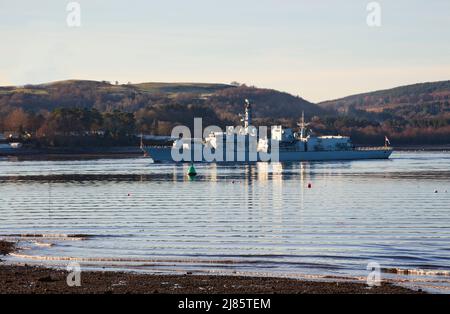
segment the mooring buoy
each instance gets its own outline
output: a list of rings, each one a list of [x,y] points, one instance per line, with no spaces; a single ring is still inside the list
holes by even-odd
[[[197,174],[195,168],[193,164],[191,164],[188,170],[187,175],[190,177],[196,176]]]

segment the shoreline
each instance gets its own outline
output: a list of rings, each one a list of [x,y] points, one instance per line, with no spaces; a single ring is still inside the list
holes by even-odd
[[[218,275],[193,275],[189,272],[179,275],[140,274],[131,272],[111,271],[81,271],[81,287],[71,287],[67,285],[68,272],[64,270],[49,268],[42,266],[16,265],[6,265],[2,263],[0,258],[0,294],[151,294],[425,294],[421,291],[417,291],[387,283],[383,283],[378,287],[369,288],[365,283],[350,282],[314,281],[274,277],[257,277]],[[0,256],[9,254],[15,251],[15,244],[7,241],[0,241]]]
[[[12,150],[5,152],[0,152],[0,157],[9,158],[19,158],[24,160],[29,159],[60,159],[83,158],[87,159],[110,158],[132,158],[137,157],[145,155],[139,147],[131,146],[118,146],[114,147],[87,147],[73,148],[69,147],[51,148],[41,148],[39,149],[27,148]],[[394,151],[427,151],[431,152],[438,151],[450,151],[450,145],[415,145],[393,146]]]
[[[449,144],[445,144],[443,145],[409,145],[397,146],[393,146],[394,151],[424,151],[428,152],[445,151],[450,151],[450,146]]]
[[[55,148],[42,148],[38,149],[30,148],[25,148],[4,152],[0,151],[0,157],[11,158],[19,158],[23,160],[33,159],[31,160],[48,159],[63,159],[80,158],[87,159],[110,158],[130,158],[142,156],[144,155],[143,151],[138,147],[130,146],[119,146],[115,147],[96,147],[74,148],[67,147]]]

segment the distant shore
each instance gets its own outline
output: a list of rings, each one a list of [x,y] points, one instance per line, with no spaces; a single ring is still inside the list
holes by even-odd
[[[46,148],[27,148],[12,150],[5,152],[0,151],[0,157],[18,157],[22,159],[45,159],[78,158],[122,158],[143,156],[144,154],[142,150],[138,147],[132,146],[119,146],[115,147],[80,147],[76,148],[68,147]]]
[[[394,150],[401,151],[450,151],[450,144],[445,144],[447,145],[408,145],[398,146],[394,146]]]
[[[421,292],[385,283],[378,287],[370,288],[363,283],[343,282],[321,282],[283,278],[207,275],[194,275],[187,273],[180,275],[160,275],[119,272],[86,271],[81,273],[81,287],[69,287],[66,282],[67,275],[66,271],[42,267],[5,265],[0,262],[0,294],[81,294],[189,294],[336,294],[421,294]],[[14,243],[0,241],[0,255],[5,255],[14,251]]]
[[[42,159],[89,158],[129,158],[143,156],[144,154],[140,148],[136,146],[115,146],[111,147],[70,147],[34,148],[27,148],[11,150],[7,152],[2,152],[0,149],[0,157],[17,157],[23,159]],[[394,150],[399,151],[450,151],[450,145],[411,145],[407,146],[394,146]]]

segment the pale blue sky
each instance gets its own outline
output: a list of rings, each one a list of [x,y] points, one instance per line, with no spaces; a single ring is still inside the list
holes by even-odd
[[[126,82],[166,81],[173,82],[218,82],[227,83],[234,81],[286,91],[313,101],[320,101],[372,90],[419,82],[450,79],[450,0],[390,0],[378,1],[382,7],[381,27],[368,27],[366,5],[371,1],[355,0],[318,0],[314,1],[290,0],[167,0],[161,1],[145,0],[79,0],[81,7],[81,28],[69,28],[66,23],[66,5],[71,1],[53,0],[26,1],[22,0],[0,0],[0,85],[22,85],[74,78]]]

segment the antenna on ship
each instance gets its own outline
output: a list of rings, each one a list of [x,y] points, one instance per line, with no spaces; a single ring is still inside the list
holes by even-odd
[[[245,112],[244,123],[244,127],[247,131],[248,129],[248,128],[252,123],[252,113],[251,104],[249,100],[247,99],[245,99]]]
[[[141,133],[140,138],[140,148],[143,152],[144,153],[144,157],[148,157],[148,153],[145,149],[145,147],[143,139],[143,133]]]
[[[247,99],[245,99],[245,112],[244,116],[241,114],[239,114],[240,119],[241,117],[240,121],[244,123],[244,134],[248,134],[250,132],[249,128],[252,124],[252,113],[251,102]]]

